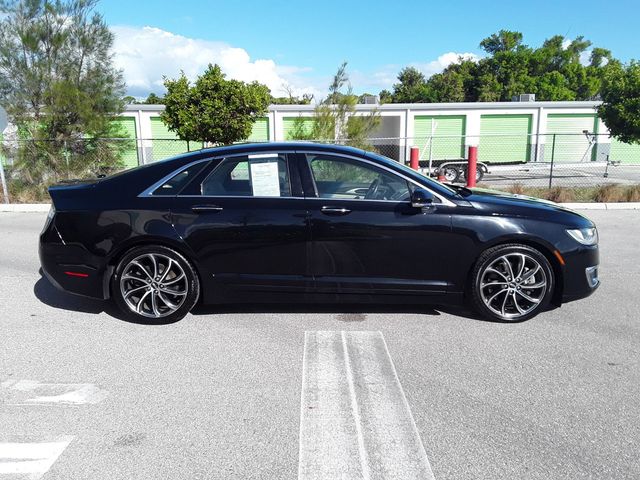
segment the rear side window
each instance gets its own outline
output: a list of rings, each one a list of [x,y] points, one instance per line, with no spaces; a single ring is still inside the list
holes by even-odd
[[[201,190],[203,196],[291,197],[291,189],[286,154],[262,154],[227,158],[221,162],[202,183]]]
[[[190,181],[196,177],[199,172],[200,172],[208,162],[204,161],[195,164],[178,173],[169,180],[153,191],[152,195],[157,196],[168,196],[177,195]]]

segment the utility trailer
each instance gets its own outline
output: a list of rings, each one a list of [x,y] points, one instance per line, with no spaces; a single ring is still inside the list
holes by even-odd
[[[601,168],[603,177],[607,178],[609,174],[609,167],[620,165],[619,161],[606,161],[570,162],[534,162],[503,164],[490,164],[483,162],[477,162],[476,183],[480,182],[486,175],[508,176],[523,175],[542,176],[548,178],[556,174],[560,175],[571,172],[577,176],[599,176],[600,172],[592,172]],[[448,183],[466,183],[468,160],[456,160],[454,161],[445,161],[432,167],[432,172],[428,167],[420,168],[423,174],[434,177],[443,176]]]
[[[421,161],[420,170],[423,174],[434,177],[443,176],[448,183],[462,182],[466,182],[468,161],[464,159],[456,160],[433,161],[431,172],[426,164],[423,168],[422,163],[427,164],[428,162]],[[477,162],[476,167],[476,183],[482,180],[485,174],[490,174],[489,165],[483,162]]]

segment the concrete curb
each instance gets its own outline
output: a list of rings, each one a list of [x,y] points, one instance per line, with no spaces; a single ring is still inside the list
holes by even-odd
[[[640,202],[599,203],[565,203],[559,204],[566,207],[577,210],[640,210]],[[25,213],[48,212],[51,204],[0,204],[0,212],[19,213]]]
[[[627,202],[605,203],[597,203],[561,203],[562,206],[576,210],[640,210],[640,202]]]
[[[51,205],[47,203],[48,204],[0,204],[0,212],[23,213],[48,212]]]

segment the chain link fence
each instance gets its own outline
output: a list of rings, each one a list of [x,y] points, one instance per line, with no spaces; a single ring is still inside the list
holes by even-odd
[[[391,158],[408,164],[412,147],[417,149],[420,169],[425,175],[443,178],[452,183],[466,183],[468,148],[472,144],[478,147],[477,159],[478,163],[477,184],[481,187],[533,195],[563,201],[590,201],[602,199],[609,201],[640,201],[640,144],[627,144],[605,135],[585,133],[581,134],[562,133],[539,135],[436,136],[424,138],[370,139],[371,149]]]
[[[420,169],[424,174],[442,178],[454,183],[466,183],[468,147],[475,144],[478,148],[478,186],[532,195],[563,201],[588,201],[602,199],[598,192],[616,193],[620,200],[640,201],[640,144],[625,144],[605,135],[585,133],[581,134],[512,135],[448,136],[375,138],[367,139],[365,148],[408,165],[412,148],[417,149]],[[16,202],[47,201],[46,186],[57,182],[109,174],[202,148],[202,143],[168,139],[81,139],[63,142],[52,140],[9,140],[4,139],[0,153],[1,175],[0,201],[8,201],[3,191],[7,190],[9,200]],[[349,144],[348,140],[336,143]]]

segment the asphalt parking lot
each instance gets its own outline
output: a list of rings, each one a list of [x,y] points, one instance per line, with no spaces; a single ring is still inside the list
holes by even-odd
[[[57,292],[38,272],[37,240],[45,215],[0,213],[0,480],[24,478],[65,479],[292,479],[298,477],[305,332],[381,331],[435,479],[640,479],[640,333],[639,258],[640,211],[585,211],[598,224],[601,242],[601,287],[594,295],[519,324],[500,324],[481,321],[467,311],[424,307],[349,306],[345,305],[290,307],[286,305],[202,309],[175,324],[154,326],[128,323],[110,315],[109,306]]]

